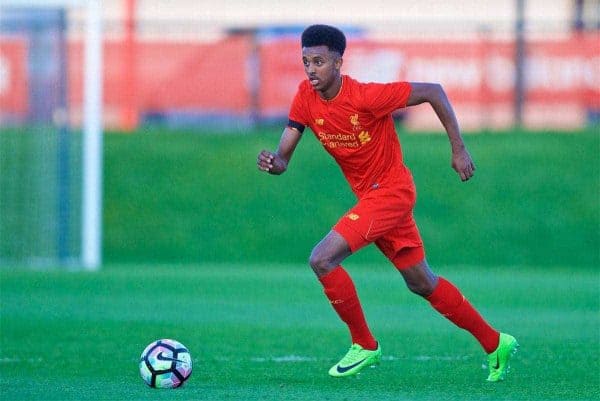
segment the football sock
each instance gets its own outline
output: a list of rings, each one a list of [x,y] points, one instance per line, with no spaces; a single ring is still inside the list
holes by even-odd
[[[459,327],[469,331],[476,338],[487,353],[491,353],[497,348],[499,341],[499,332],[495,330],[488,324],[454,285],[450,282],[439,276],[438,284],[432,293],[426,298],[432,306],[436,310]]]
[[[327,274],[319,278],[324,288],[324,292],[338,315],[348,326],[352,339],[352,343],[360,344],[364,349],[373,350],[377,349],[377,343],[369,329],[365,319],[364,315],[355,287],[351,278],[342,266],[338,266]]]

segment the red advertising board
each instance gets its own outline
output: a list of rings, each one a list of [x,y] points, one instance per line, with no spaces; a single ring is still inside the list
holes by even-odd
[[[528,64],[526,80],[527,84],[527,100],[538,102],[580,102],[591,107],[600,108],[600,35],[589,34],[585,35],[575,35],[569,40],[556,41],[538,40],[529,42],[527,48]]]
[[[305,78],[298,39],[289,37],[260,39],[249,36],[233,36],[210,42],[186,41],[138,41],[131,43],[111,40],[104,42],[103,89],[105,121],[110,128],[124,127],[128,115],[187,113],[235,116],[285,117],[299,83]],[[513,41],[482,37],[462,40],[418,40],[390,41],[350,40],[344,58],[342,72],[363,81],[385,82],[403,80],[441,83],[455,107],[460,121],[467,128],[511,126],[514,122],[515,50]],[[600,109],[600,33],[585,33],[562,38],[535,39],[527,42],[524,69],[525,94],[524,123],[531,126],[574,127],[585,125],[587,111]],[[0,42],[0,106],[2,113],[26,114],[28,105],[27,48],[25,39],[3,38]],[[83,93],[83,53],[80,41],[69,44],[69,98],[72,121],[80,121]],[[416,128],[442,128],[428,107],[416,107],[407,112],[406,125]]]
[[[350,41],[344,56],[343,72],[363,81],[386,82],[400,80],[442,83],[460,118],[469,128],[484,125],[496,126],[510,126],[513,122],[513,108],[515,92],[515,50],[513,42],[505,40],[492,40],[482,37],[478,39],[380,42],[361,40]],[[587,109],[600,109],[600,38],[598,34],[586,34],[560,39],[535,40],[527,43],[524,72],[525,92],[525,123],[532,125],[563,126],[583,126]],[[285,114],[299,81],[304,78],[297,39],[264,43],[261,48],[261,102],[262,112],[267,115]],[[410,110],[408,123],[416,127],[441,127],[429,109],[416,108]]]
[[[28,86],[27,63],[27,46],[26,41],[20,38],[12,37],[0,36],[0,115],[12,115],[17,118],[22,118],[27,113],[28,105]]]
[[[135,107],[138,113],[190,112],[228,114],[236,115],[247,111],[250,104],[250,94],[248,88],[247,60],[250,54],[250,42],[245,38],[229,38],[222,41],[208,43],[196,42],[184,42],[138,41],[132,49],[117,41],[106,41],[104,47],[104,82],[103,93],[105,112],[109,126],[118,126],[123,107]],[[82,47],[80,43],[70,45],[70,99],[73,104],[81,104],[83,91]],[[134,51],[133,57],[127,57],[126,51]],[[127,60],[134,60],[134,65],[128,64]],[[127,82],[132,76],[135,82]],[[133,102],[126,96],[133,96]]]

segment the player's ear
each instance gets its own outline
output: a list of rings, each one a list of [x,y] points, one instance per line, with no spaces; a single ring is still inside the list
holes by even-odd
[[[343,63],[343,58],[341,56],[337,58],[335,62],[335,66],[336,70],[340,71]]]

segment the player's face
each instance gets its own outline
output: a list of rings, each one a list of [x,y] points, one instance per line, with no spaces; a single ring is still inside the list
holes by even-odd
[[[312,87],[320,93],[321,97],[328,99],[332,98],[336,96],[341,86],[340,71],[342,63],[342,57],[336,52],[330,51],[327,46],[315,46],[313,47],[304,47],[302,50],[302,59],[304,66],[305,72]]]

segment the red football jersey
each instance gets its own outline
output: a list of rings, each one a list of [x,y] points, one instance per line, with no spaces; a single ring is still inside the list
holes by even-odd
[[[403,162],[400,145],[391,114],[395,110],[405,107],[412,88],[408,82],[399,82],[383,84],[377,83],[361,83],[343,74],[341,89],[337,96],[329,100],[323,100],[306,79],[300,84],[292,104],[289,115],[291,121],[310,127],[316,137],[337,162],[353,191],[359,198],[371,189],[381,187],[413,187],[412,176]]]

